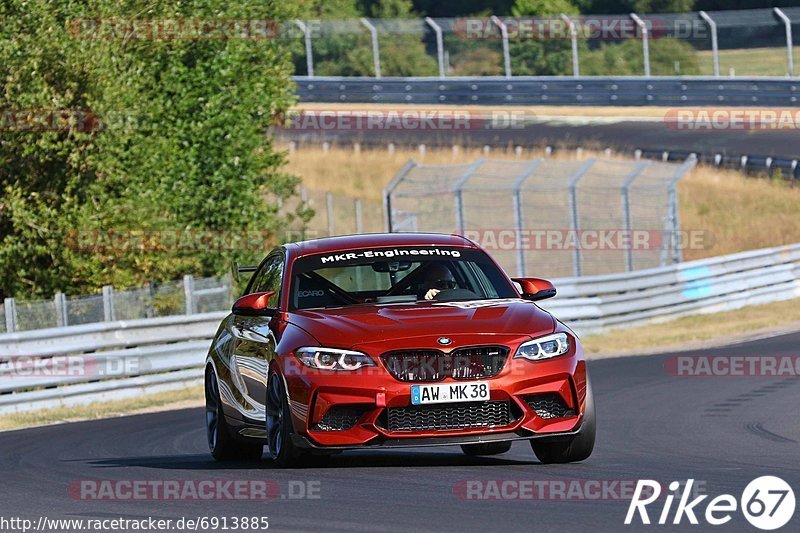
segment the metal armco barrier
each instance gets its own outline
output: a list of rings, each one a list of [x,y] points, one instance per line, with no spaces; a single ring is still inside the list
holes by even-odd
[[[664,320],[686,315],[719,312],[747,306],[800,297],[800,244],[752,251],[683,263],[666,267],[610,275],[554,280],[559,294],[554,299],[542,302],[542,306],[581,333],[594,332],[611,327],[636,326],[650,320]]]
[[[211,313],[65,327],[0,335],[0,414],[130,397],[202,382],[202,367],[209,343],[226,312]],[[612,327],[635,326],[653,320],[663,320],[691,314],[708,313],[800,297],[800,243],[683,263],[667,267],[600,276],[556,279],[558,297],[540,304],[581,334]],[[51,358],[67,355],[81,359],[88,370],[74,374],[28,375],[8,363],[25,355]],[[109,369],[109,361],[117,366]]]
[[[294,77],[301,102],[340,103],[449,104],[502,105],[531,105],[694,106],[698,105],[737,106],[796,106],[800,95],[800,79],[784,78],[644,77],[482,77],[412,78]]]
[[[202,366],[212,337],[226,312],[186,315],[61,327],[0,335],[0,413],[17,412],[127,398],[202,383]]]

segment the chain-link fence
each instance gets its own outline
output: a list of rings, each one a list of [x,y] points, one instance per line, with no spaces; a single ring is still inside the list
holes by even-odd
[[[385,220],[380,202],[326,191],[302,188],[301,193],[302,200],[307,207],[313,210],[314,214],[305,227],[303,238],[317,238],[329,236],[380,232],[384,230]]]
[[[149,285],[145,287],[118,291],[109,286],[103,287],[102,294],[69,296],[59,293],[49,300],[21,301],[9,297],[0,306],[0,333],[48,328],[118,320],[125,320],[185,314],[204,313],[228,309],[233,304],[234,292],[231,277],[196,278],[186,275],[182,280]]]
[[[800,7],[699,12],[670,14],[568,15],[555,13],[549,17],[485,17],[398,19],[309,20],[287,22],[288,34],[297,37],[288,41],[298,76],[373,76],[377,78],[392,76],[538,76],[559,75],[582,76],[794,76],[794,36],[800,29]]]
[[[489,251],[507,271],[521,276],[535,274],[556,277],[603,274],[673,264],[681,260],[676,184],[697,162],[694,157],[681,164],[649,161],[627,161],[592,158],[584,160],[561,160],[540,158],[532,160],[478,160],[471,164],[443,165],[421,165],[411,161],[397,174],[384,193],[391,215],[389,223],[391,231],[415,231],[462,234],[476,241]]]

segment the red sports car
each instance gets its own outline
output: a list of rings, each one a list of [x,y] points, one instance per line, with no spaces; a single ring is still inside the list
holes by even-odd
[[[551,283],[537,278],[510,279],[487,253],[470,240],[455,235],[419,234],[377,234],[336,237],[283,245],[270,253],[254,271],[246,290],[219,328],[206,359],[205,384],[208,444],[215,459],[260,459],[265,442],[271,458],[281,467],[299,463],[313,454],[324,455],[347,449],[374,449],[420,446],[459,445],[467,455],[492,455],[508,451],[513,440],[529,440],[538,460],[548,463],[579,461],[590,457],[595,439],[595,418],[591,389],[580,341],[570,329],[532,302],[556,295]]]

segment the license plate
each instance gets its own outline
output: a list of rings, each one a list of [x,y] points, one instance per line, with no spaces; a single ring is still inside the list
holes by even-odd
[[[488,382],[465,382],[461,383],[434,384],[428,385],[416,385],[411,387],[411,399],[413,405],[458,402],[484,401],[490,399],[490,391]]]

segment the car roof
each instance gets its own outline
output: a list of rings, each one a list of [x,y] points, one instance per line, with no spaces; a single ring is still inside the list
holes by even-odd
[[[286,244],[287,250],[298,256],[320,253],[329,253],[364,248],[392,247],[397,246],[448,246],[478,248],[473,242],[460,235],[450,235],[430,233],[375,233],[329,237]]]

